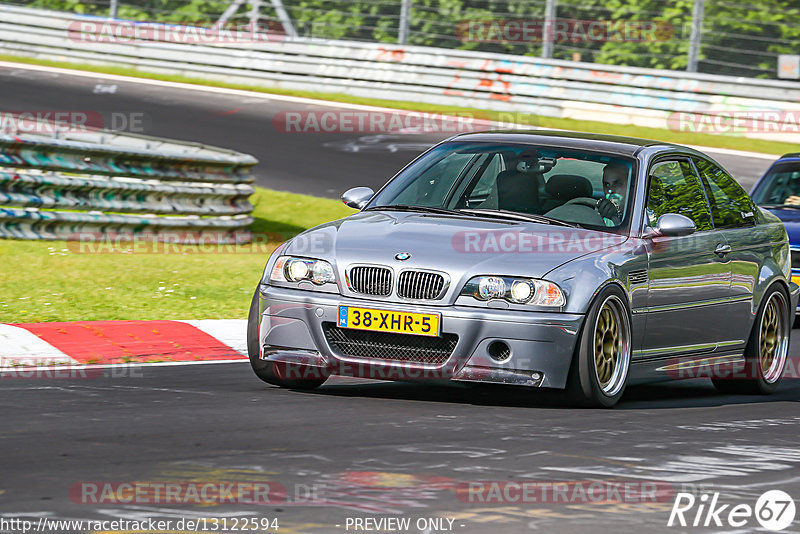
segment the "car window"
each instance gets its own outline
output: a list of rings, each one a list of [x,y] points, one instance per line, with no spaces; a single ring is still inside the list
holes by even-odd
[[[706,189],[715,228],[732,228],[744,226],[750,226],[754,223],[755,210],[752,200],[733,178],[719,167],[706,160],[699,158],[693,158]]]
[[[480,207],[497,209],[497,177],[505,168],[501,153],[491,153],[489,154],[482,154],[473,162],[471,167],[464,176],[461,182],[456,188],[450,203],[454,208],[469,208]]]
[[[545,180],[549,181],[552,177],[566,174],[582,176],[587,179],[591,183],[594,192],[598,197],[602,195],[603,189],[603,171],[605,164],[601,162],[562,158],[558,162],[550,171],[544,174]]]
[[[796,161],[777,162],[770,168],[753,193],[753,200],[760,205],[800,205],[800,162]]]
[[[504,168],[503,160],[500,154],[494,154],[486,167],[472,192],[472,195],[477,196],[484,196],[490,194],[494,185],[498,175]]]
[[[395,199],[395,203],[400,204],[427,206],[440,206],[453,186],[467,169],[471,161],[480,158],[474,154],[454,153],[448,155],[432,165],[427,171],[425,180],[416,180],[407,184],[407,187],[400,192]]]
[[[646,213],[649,226],[656,228],[659,216],[669,213],[681,214],[693,220],[698,231],[709,230],[713,228],[711,214],[699,180],[688,162],[684,160],[658,162],[651,168],[650,172]]]
[[[369,209],[377,209],[382,206],[403,205],[445,208],[451,210],[484,210],[509,211],[533,215],[540,215],[589,228],[618,233],[626,232],[630,224],[636,160],[612,154],[557,147],[507,143],[453,142],[439,145],[408,166],[371,200]]]

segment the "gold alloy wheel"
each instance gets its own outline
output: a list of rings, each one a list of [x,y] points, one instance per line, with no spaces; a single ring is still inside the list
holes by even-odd
[[[597,369],[598,379],[602,388],[606,388],[611,381],[617,361],[619,349],[618,338],[619,340],[619,327],[610,306],[606,304],[601,311],[597,326],[595,333],[595,362]]]
[[[595,369],[599,385],[604,394],[612,396],[622,388],[626,377],[630,354],[629,346],[630,330],[627,314],[620,300],[615,296],[611,296],[603,303],[597,318],[594,334],[594,355]]]
[[[779,379],[782,373],[786,358],[788,346],[788,337],[785,326],[785,317],[786,303],[782,294],[778,292],[772,294],[763,311],[759,333],[759,359],[762,375],[766,381],[772,383]]]

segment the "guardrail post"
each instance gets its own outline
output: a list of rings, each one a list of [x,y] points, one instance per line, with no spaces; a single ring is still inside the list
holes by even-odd
[[[408,41],[410,18],[410,12],[412,0],[402,0],[401,5],[401,9],[399,21],[398,36],[398,44],[405,45]]]
[[[699,51],[701,40],[702,25],[704,14],[704,0],[695,0],[693,8],[692,21],[687,66],[687,72],[697,72],[697,67]]]
[[[109,14],[109,18],[111,19],[115,19],[117,18],[118,6],[118,0],[110,0]]]
[[[224,27],[230,17],[234,15],[238,10],[245,2],[247,0],[234,0],[226,9],[217,21],[216,26],[220,27]]]
[[[282,25],[286,36],[293,39],[297,37],[297,33],[293,25],[292,21],[281,0],[270,0]]]
[[[543,37],[542,54],[542,58],[552,58],[553,52],[553,44],[555,32],[555,26],[557,0],[546,0],[545,15],[542,37]]]
[[[260,14],[260,10],[261,0],[249,0],[250,6],[249,19],[251,31],[256,32],[257,30]]]

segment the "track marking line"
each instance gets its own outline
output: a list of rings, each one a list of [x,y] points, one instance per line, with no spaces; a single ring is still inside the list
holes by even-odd
[[[130,390],[140,390],[157,391],[175,393],[198,394],[215,396],[215,393],[207,391],[165,388],[146,386],[133,386],[119,385],[101,386],[79,385],[68,386],[73,389],[109,391]]]

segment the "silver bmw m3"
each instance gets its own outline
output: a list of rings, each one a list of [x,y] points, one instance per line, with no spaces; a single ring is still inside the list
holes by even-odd
[[[251,305],[248,326],[248,352],[256,376],[273,385],[295,388],[315,388],[333,374],[379,379],[493,383],[565,390],[577,405],[611,407],[621,398],[627,384],[655,380],[709,377],[720,390],[766,394],[777,388],[786,364],[790,332],[800,288],[790,281],[790,258],[786,230],[775,216],[758,208],[727,171],[707,155],[683,146],[631,138],[562,132],[511,132],[465,133],[434,146],[403,169],[378,192],[359,186],[344,193],[343,201],[360,212],[309,230],[282,244],[269,259]]]

